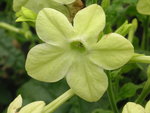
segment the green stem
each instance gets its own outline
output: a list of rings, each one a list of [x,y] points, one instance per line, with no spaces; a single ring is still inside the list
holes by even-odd
[[[53,112],[61,105],[66,101],[72,97],[74,95],[75,95],[73,91],[70,89],[63,94],[50,103],[46,106],[45,107],[43,111],[43,113],[52,113]]]
[[[148,26],[149,22],[149,16],[147,16],[145,21],[144,22],[143,26],[144,24],[144,30],[142,40],[142,46],[141,44],[142,49],[147,49],[147,44],[149,43],[148,40],[149,40],[148,37],[148,30],[149,24]]]
[[[141,104],[150,92],[150,80],[149,78],[146,82],[142,91],[138,98],[137,98],[135,102],[139,104]]]
[[[134,63],[150,63],[150,56],[148,56],[140,55],[142,56],[138,55],[140,56],[135,56],[130,59],[130,62],[132,63],[136,62]]]
[[[108,75],[108,80],[109,84],[107,92],[108,96],[111,106],[111,107],[114,112],[115,113],[119,113],[118,109],[116,105],[115,95],[114,94],[113,87],[111,86],[113,86],[110,73],[106,74]]]
[[[134,36],[135,32],[136,31],[138,26],[138,22],[136,18],[132,20],[132,25],[128,34],[128,39],[132,44]]]
[[[0,27],[6,29],[17,33],[21,33],[21,30],[13,26],[3,22],[0,22]]]
[[[147,41],[146,45],[147,43],[146,47],[147,45],[146,49],[149,50],[149,46],[150,42],[148,41],[150,41],[150,37],[148,37],[148,33],[149,25],[149,21],[150,19],[148,15],[147,18],[145,26],[145,37],[147,38],[146,43]]]
[[[110,5],[110,0],[102,0],[101,5],[105,11]]]

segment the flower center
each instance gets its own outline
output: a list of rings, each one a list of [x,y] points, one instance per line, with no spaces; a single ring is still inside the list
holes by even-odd
[[[70,45],[71,49],[81,52],[84,52],[86,49],[84,45],[81,41],[73,41],[73,43],[72,41]]]

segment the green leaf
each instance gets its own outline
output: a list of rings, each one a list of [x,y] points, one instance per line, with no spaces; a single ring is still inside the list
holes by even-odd
[[[150,64],[147,68],[147,76],[149,80],[150,78]]]
[[[122,113],[145,113],[145,109],[140,105],[132,102],[128,102],[124,107]]]
[[[0,93],[0,103],[1,105],[8,105],[11,101],[13,98],[10,89],[8,88],[8,86],[10,84],[6,83],[6,81],[4,81],[3,79],[0,79],[1,81],[0,81],[0,90],[2,93]],[[0,71],[0,78],[3,76],[2,72]],[[3,82],[2,82],[3,81]],[[6,83],[6,84],[5,84]]]
[[[22,98],[20,94],[19,96],[15,98],[16,99],[12,101],[14,102],[11,102],[8,108],[7,113],[16,113],[17,112],[17,108],[18,110],[22,105]]]
[[[116,69],[124,65],[130,60],[134,53],[134,50],[132,44],[126,39],[122,36],[118,34],[114,33],[109,33],[111,34],[106,35],[98,42],[96,46],[93,46],[93,49],[92,49],[90,54],[89,57],[94,63],[105,69],[110,70]]]
[[[104,29],[105,25],[105,14],[102,8],[98,5],[94,4],[95,5],[91,5],[86,8],[83,8],[85,9],[79,11],[75,16],[74,21],[74,28],[77,33],[78,33],[78,37],[80,37],[84,39],[89,43],[91,44],[92,42],[92,44],[97,42],[99,33]]]
[[[96,109],[91,113],[114,113],[112,111],[101,109]]]
[[[19,112],[20,113],[41,113],[42,112],[45,105],[46,104],[42,101],[35,101],[37,102],[33,102],[27,105],[22,108],[21,109]]]
[[[107,88],[108,84],[107,77],[103,70],[85,58],[81,58],[74,62],[67,74],[67,82],[71,88],[75,93],[76,94],[80,97],[86,100],[86,101],[93,102],[98,101],[103,95]]]
[[[49,8],[44,8],[44,9],[40,11],[37,17],[36,23],[36,27],[37,33],[41,40],[45,41],[45,42],[50,44],[55,45],[62,43],[66,43],[67,42],[66,40],[72,37],[73,37],[74,33],[74,30],[71,24],[64,15],[56,10]]]
[[[93,4],[97,4],[98,0],[86,0],[86,6]]]
[[[122,87],[121,88],[117,97],[117,101],[118,101],[131,97],[135,95],[137,90],[140,88],[139,86],[132,83],[127,83]]]
[[[55,99],[50,96],[53,95],[52,93],[48,91],[48,89],[52,89],[54,88],[50,87],[51,85],[48,87],[43,87],[45,86],[43,85],[47,83],[40,84],[42,83],[40,82],[32,79],[30,80],[25,83],[18,89],[17,94],[21,94],[23,98],[23,105],[29,104],[31,102],[39,100],[44,100],[42,101],[48,102],[53,101],[51,100]]]
[[[150,15],[150,0],[139,0],[137,4],[137,11],[142,14],[146,15]]]
[[[32,48],[29,52],[27,57],[26,64],[25,66],[27,71],[30,76],[37,80],[48,82],[55,82],[61,79],[65,76],[68,71],[69,68],[72,63],[70,54],[66,54],[62,48],[60,47],[54,46],[44,43],[45,44],[40,44]]]

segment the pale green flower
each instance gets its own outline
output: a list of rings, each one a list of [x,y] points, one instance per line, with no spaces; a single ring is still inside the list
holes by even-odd
[[[70,14],[69,13],[68,9],[67,8],[64,4],[69,4],[75,2],[75,0],[13,0],[13,8],[15,12],[16,12],[20,11],[22,7],[25,7],[31,10],[36,13],[38,13],[41,9],[46,8],[52,8],[57,10],[65,14],[66,15]]]
[[[150,101],[148,101],[145,107],[145,109],[146,113],[150,113]]]
[[[150,113],[150,100],[149,103],[148,101],[145,107],[145,108],[142,106],[133,102],[128,102],[124,107],[122,113]]]
[[[132,56],[134,52],[132,44],[122,36],[115,33],[111,33],[107,35],[104,35],[100,41],[98,41],[98,36],[100,32],[104,29],[105,23],[105,14],[103,10],[99,5],[94,4],[90,6],[79,11],[75,16],[73,26],[71,24],[63,14],[55,10],[50,8],[46,8],[40,11],[37,17],[36,24],[36,30],[38,35],[45,43],[37,45],[30,50],[27,57],[26,64],[26,69],[29,75],[35,79],[46,82],[55,82],[63,78],[66,76],[67,81],[72,90],[79,96],[84,99],[88,101],[95,101],[99,100],[106,90],[108,85],[107,77],[103,69],[110,70],[116,69],[122,66],[128,62]]]
[[[25,106],[20,109],[20,108],[22,105],[22,98],[20,94],[17,98],[16,96],[16,99],[12,102],[11,103],[8,108],[7,113],[42,113],[43,109],[45,105],[46,104],[42,101],[39,101],[33,102]],[[19,109],[21,110],[18,110]]]
[[[150,15],[150,0],[139,0],[137,4],[137,11],[142,14],[146,15]]]

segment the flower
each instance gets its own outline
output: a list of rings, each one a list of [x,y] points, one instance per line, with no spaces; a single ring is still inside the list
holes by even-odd
[[[150,101],[148,101],[145,107],[145,108],[140,105],[133,102],[129,102],[124,106],[123,111],[122,113],[150,113]]]
[[[103,69],[110,70],[116,69],[122,66],[128,62],[133,55],[134,51],[131,43],[121,35],[115,33],[111,33],[102,37],[100,41],[98,41],[98,36],[100,32],[104,29],[105,23],[105,14],[103,10],[100,5],[93,4],[79,11],[75,16],[73,26],[71,24],[63,14],[53,9],[49,8],[45,8],[39,12],[36,22],[36,30],[38,35],[40,39],[44,41],[45,43],[37,45],[30,50],[27,56],[26,65],[26,69],[29,75],[35,79],[46,82],[54,82],[58,81],[66,76],[67,82],[75,94],[88,101],[91,102],[99,100],[106,90],[108,86],[108,80],[106,75]]]
[[[19,110],[19,112],[18,111],[18,110],[22,105],[22,98],[20,94],[18,97],[17,96],[15,100],[12,101],[14,102],[11,102],[8,108],[7,113],[31,113],[35,112],[33,113],[42,113],[43,109],[45,105],[46,104],[42,101],[39,101],[33,102],[23,107]]]
[[[150,0],[138,0],[138,2],[136,8],[139,13],[145,15],[150,15]]]

